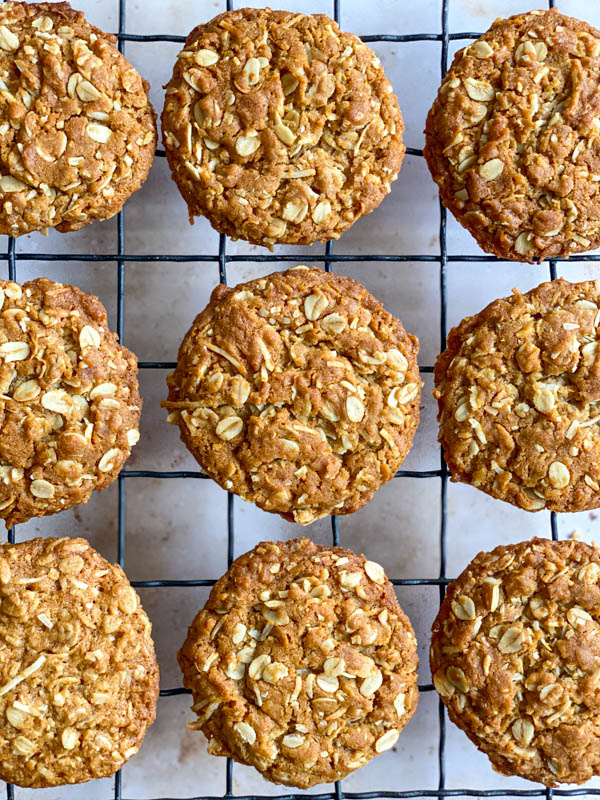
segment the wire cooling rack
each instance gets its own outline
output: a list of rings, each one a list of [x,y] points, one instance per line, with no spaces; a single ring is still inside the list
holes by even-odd
[[[225,794],[212,797],[201,794],[184,800],[342,800],[371,800],[376,798],[465,797],[543,797],[552,800],[553,796],[567,797],[600,795],[600,789],[555,789],[539,787],[525,790],[446,788],[446,719],[444,707],[440,699],[438,708],[439,722],[439,737],[437,750],[438,788],[406,791],[373,790],[366,792],[345,792],[342,781],[336,782],[333,790],[314,794],[296,792],[273,795],[235,795],[233,791],[233,760],[225,760]],[[227,284],[227,264],[235,262],[272,263],[304,261],[305,255],[228,255],[226,237],[220,234],[218,253],[203,255],[131,255],[125,253],[125,220],[122,211],[117,217],[117,252],[112,254],[48,253],[18,253],[14,237],[9,238],[7,252],[0,257],[7,262],[9,280],[18,280],[17,266],[20,261],[76,261],[115,263],[117,268],[117,331],[122,342],[123,334],[125,289],[125,267],[127,262],[218,262],[219,282]],[[440,202],[439,254],[344,255],[332,253],[332,243],[328,242],[321,255],[311,253],[310,260],[322,264],[326,271],[331,271],[334,265],[358,260],[366,262],[433,262],[439,264],[440,316],[440,351],[446,345],[447,267],[450,262],[497,262],[502,260],[488,255],[448,255],[446,236],[446,210]],[[446,543],[448,470],[440,451],[440,468],[435,470],[399,470],[395,478],[439,478],[441,515],[439,535],[440,568],[438,577],[390,580],[396,586],[438,586],[440,604],[451,579],[446,576]],[[365,42],[408,42],[437,41],[441,43],[441,78],[445,75],[448,65],[449,42],[478,39],[480,32],[450,32],[448,28],[449,0],[441,0],[441,31],[437,33],[420,33],[403,35],[381,34],[360,37]],[[125,480],[138,478],[177,479],[181,478],[208,479],[204,473],[197,471],[156,471],[123,469],[118,478],[118,506],[117,549],[119,565],[124,566],[125,544]],[[118,47],[123,54],[127,42],[185,42],[184,36],[134,34],[126,31],[126,0],[119,0]],[[217,579],[196,580],[159,580],[131,581],[136,588],[212,586]],[[235,536],[234,519],[234,496],[229,492],[227,505],[228,565],[233,561]],[[147,361],[138,363],[141,370],[168,370],[175,367],[175,362]],[[114,775],[113,800],[127,800],[122,793],[121,771]],[[332,543],[340,544],[338,517],[331,517]],[[190,693],[179,687],[159,691],[162,698]],[[339,24],[341,14],[341,0],[332,0],[331,14]],[[551,538],[558,539],[557,514],[550,512]],[[548,261],[550,278],[557,278],[557,262],[568,260],[559,258]],[[600,262],[600,255],[578,255],[577,260],[583,262]],[[7,800],[15,800],[14,786],[6,785]],[[434,692],[433,684],[419,684],[420,692]],[[408,147],[407,154],[422,157],[422,150]],[[7,535],[10,542],[15,542],[16,534],[14,526]],[[433,373],[433,366],[421,366],[420,373]],[[226,10],[232,10],[233,0],[226,0]],[[147,798],[143,800],[179,800],[175,798]],[[156,155],[164,158],[165,151],[158,149]],[[548,7],[553,8],[556,0],[548,0]]]

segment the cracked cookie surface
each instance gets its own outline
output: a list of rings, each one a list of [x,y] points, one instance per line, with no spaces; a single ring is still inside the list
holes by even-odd
[[[480,553],[450,587],[432,628],[431,668],[434,684],[449,712],[449,716],[490,759],[494,768],[505,775],[516,775],[551,786],[561,783],[581,783],[600,773],[600,694],[598,689],[600,654],[599,636],[600,626],[600,551],[584,542],[536,539]]]
[[[496,21],[479,40],[457,53],[427,118],[425,155],[432,175],[438,185],[443,202],[485,251],[507,259],[530,262],[589,250],[600,245],[600,32],[585,23],[552,10],[531,12]]]
[[[0,515],[8,527],[31,518],[54,513],[89,500],[93,490],[106,488],[114,481],[139,436],[138,428],[142,402],[138,391],[137,360],[134,354],[119,344],[117,336],[109,330],[106,310],[97,297],[87,294],[76,288],[41,278],[22,285],[0,280]]]
[[[3,636],[0,651],[0,777],[19,786],[42,788],[110,776],[139,749],[146,729],[154,721],[159,679],[150,623],[121,567],[107,563],[84,539],[39,538],[16,544],[0,544],[0,628]]]
[[[421,383],[416,357],[419,343],[359,282],[314,268],[299,267],[231,288],[220,285],[214,290],[209,305],[196,319],[180,347],[177,369],[168,377],[170,422],[179,425],[182,439],[203,468],[218,484],[265,509],[305,525],[326,514],[350,514],[370,500],[376,490],[393,476],[408,453],[418,423]]]
[[[600,353],[598,346],[600,318],[600,281],[573,283],[560,279],[542,284],[527,293],[496,300],[477,315],[464,319],[448,336],[447,349],[438,357],[435,369],[435,394],[439,402],[440,439],[453,480],[471,484],[496,498],[505,500],[527,510],[582,511],[600,506]]]
[[[296,14],[268,9],[232,10],[193,30],[178,58],[167,89],[162,119],[163,139],[172,174],[188,205],[190,218],[204,214],[219,232],[261,245],[304,244],[337,238],[357,219],[375,209],[390,190],[400,168],[405,149],[402,143],[403,122],[397,100],[375,53],[352,34],[341,32],[336,23],[325,15]]]
[[[197,614],[178,657],[186,687],[192,690],[197,721],[189,725],[206,733],[210,754],[228,756],[258,769],[268,780],[302,788],[339,779],[395,744],[402,729],[413,714],[418,701],[416,640],[410,622],[399,606],[393,589],[380,565],[341,547],[324,547],[306,539],[262,544],[236,560],[214,587],[205,608]]]
[[[62,232],[77,230],[95,219],[106,219],[119,212],[128,197],[143,184],[152,162],[157,139],[154,113],[148,98],[148,85],[116,48],[116,37],[89,25],[81,12],[74,11],[67,3],[29,3],[7,2],[0,5],[0,233],[15,236],[52,227]]]

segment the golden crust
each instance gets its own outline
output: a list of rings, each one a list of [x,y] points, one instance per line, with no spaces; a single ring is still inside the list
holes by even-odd
[[[451,718],[490,759],[494,768],[505,775],[516,775],[551,786],[561,783],[581,783],[600,773],[600,693],[599,689],[600,629],[600,551],[582,542],[535,539],[480,553],[451,585],[433,626],[430,659],[433,680]]]
[[[324,15],[305,15],[267,9],[230,10],[191,32],[178,59],[167,89],[162,119],[163,139],[172,174],[189,208],[190,220],[202,213],[219,232],[261,245],[304,244],[336,238],[357,219],[373,210],[388,192],[400,168],[405,148],[402,143],[403,121],[395,95],[374,52],[353,35],[340,31],[336,23]]]
[[[139,749],[147,728],[154,721],[159,689],[159,675],[151,635],[151,625],[121,567],[109,564],[82,539],[40,538],[17,544],[0,545],[0,626],[3,634],[0,649],[0,778],[20,786],[40,788],[80,782],[111,775]]]
[[[552,11],[535,11],[496,21],[481,38],[456,54],[427,118],[425,156],[444,203],[485,251],[507,259],[529,262],[581,252],[600,246],[600,111],[597,86],[600,80],[600,32],[583,22]]]
[[[394,591],[380,565],[341,547],[324,547],[303,539],[276,543],[263,543],[238,559],[214,587],[206,606],[196,617],[178,657],[186,687],[192,690],[198,721],[190,726],[201,729],[209,740],[209,751],[256,767],[267,780],[303,788],[339,779],[395,744],[401,730],[413,714],[418,701],[416,640],[410,622],[399,606]]]
[[[148,100],[148,85],[115,47],[116,38],[88,24],[81,12],[74,11],[67,3],[32,3],[8,2],[0,5],[0,88],[4,90],[0,95],[0,233],[16,236],[53,227],[62,232],[77,230],[95,219],[106,219],[119,212],[127,198],[143,184],[152,162],[157,138],[154,112]]]
[[[94,489],[105,489],[114,481],[140,435],[138,429],[142,403],[138,389],[137,360],[134,354],[119,344],[117,336],[109,330],[106,310],[97,297],[84,293],[80,289],[41,278],[22,285],[0,280],[0,517],[10,526],[37,516],[45,516],[88,501]]]
[[[353,280],[314,268],[300,267],[231,288],[217,286],[207,307],[196,319],[180,347],[177,369],[168,377],[170,421],[180,427],[181,437],[202,467],[218,484],[265,509],[305,525],[327,514],[349,514],[366,504],[381,485],[391,479],[408,453],[418,423],[421,383],[416,358],[419,345],[365,288]]]
[[[435,369],[435,394],[439,402],[439,436],[453,480],[472,484],[488,494],[528,510],[580,511],[600,507],[600,430],[597,404],[600,399],[600,351],[597,347],[600,321],[600,282],[570,283],[561,279],[544,283],[529,292],[494,301],[478,314],[463,320],[448,336],[447,349],[438,357]]]

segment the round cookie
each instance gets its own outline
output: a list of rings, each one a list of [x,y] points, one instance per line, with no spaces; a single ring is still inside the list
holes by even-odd
[[[84,293],[80,289],[41,278],[22,285],[0,280],[0,514],[7,526],[57,512],[89,500],[93,490],[106,488],[114,481],[139,436],[138,428],[142,402],[138,390],[137,357],[118,343],[118,336],[109,330],[106,310],[97,297]]]
[[[400,169],[405,149],[402,143],[403,122],[397,100],[375,53],[354,35],[340,31],[337,24],[327,16],[248,8],[227,12],[192,30],[177,60],[167,90],[162,118],[163,140],[173,176],[188,206],[190,219],[203,214],[219,232],[260,245],[303,244],[336,239],[360,217],[374,210],[389,191]]]
[[[528,510],[580,511],[600,507],[600,416],[597,405],[600,398],[600,352],[598,345],[600,318],[600,282],[570,283],[561,279],[544,283],[529,292],[494,301],[481,312],[462,321],[448,336],[447,349],[438,357],[435,369],[435,394],[439,402],[439,436],[453,480],[472,484],[488,494]]]
[[[395,744],[400,732],[413,714],[418,701],[416,640],[410,622],[400,607],[381,566],[343,548],[320,546],[305,538],[286,542],[260,544],[253,550],[237,559],[213,588],[205,608],[196,617],[178,657],[186,687],[192,691],[197,721],[189,726],[203,731],[209,740],[208,751],[255,767],[269,781],[305,788],[315,784],[338,780]]]
[[[80,782],[111,775],[138,750],[148,726],[154,721],[159,688],[159,675],[151,634],[151,625],[121,567],[107,563],[84,539],[38,538],[20,543],[0,545],[0,621],[3,642],[0,652],[0,779],[26,787],[40,788]]]
[[[157,138],[154,112],[148,98],[148,85],[116,48],[116,37],[89,25],[81,12],[74,11],[67,3],[6,2],[0,5],[0,190],[0,233],[16,236],[52,227],[62,232],[77,230],[95,219],[107,219],[119,211],[127,199],[146,179],[154,154]]]
[[[600,550],[582,542],[535,539],[480,553],[451,585],[434,623],[430,659],[434,684],[447,708],[450,717],[489,758],[495,770],[552,786],[558,783],[581,783],[600,773],[600,694],[598,690],[598,660],[600,656]]]
[[[169,421],[179,425],[181,437],[203,469],[224,488],[290,520],[304,525],[328,514],[348,514],[363,506],[380,486],[392,478],[409,451],[418,422],[421,382],[416,360],[418,343],[359,282],[315,268],[300,267],[233,287],[217,286],[206,309],[196,319],[181,344],[176,370],[169,376]]]
[[[600,79],[600,32],[586,23],[552,11],[535,11],[497,20],[481,38],[456,54],[427,118],[425,156],[444,203],[485,251],[507,259],[532,262],[552,257],[564,257],[600,246],[600,120],[594,99]]]

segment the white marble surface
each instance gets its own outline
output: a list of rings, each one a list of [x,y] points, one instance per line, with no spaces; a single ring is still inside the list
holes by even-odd
[[[408,156],[391,194],[376,212],[357,224],[334,245],[334,252],[357,257],[335,268],[362,281],[421,341],[421,365],[432,365],[440,345],[439,266],[435,263],[361,263],[362,254],[440,254],[438,196],[422,159]],[[127,479],[125,568],[132,580],[209,578],[222,574],[227,563],[227,496],[220,488],[206,480]],[[341,542],[384,564],[390,577],[437,577],[440,567],[440,479],[397,479],[382,489],[365,509],[340,521]],[[143,360],[174,360],[180,339],[219,278],[217,262],[202,263],[126,263],[125,342]],[[225,761],[207,756],[203,735],[186,729],[189,701],[186,696],[160,699],[157,719],[137,756],[123,769],[123,798],[187,797],[225,793]],[[188,226],[184,204],[169,176],[165,160],[157,157],[145,187],[127,202],[126,213],[126,254],[217,254],[218,238],[205,221]],[[454,577],[478,550],[550,532],[549,514],[529,515],[459,484],[448,486],[447,574]],[[397,746],[342,782],[346,791],[436,789],[438,784],[438,704],[433,692],[427,692]],[[440,42],[374,45],[393,82],[405,115],[407,146],[422,148],[425,117],[440,79]],[[447,268],[448,326],[516,286],[525,291],[548,277],[548,266],[461,263],[452,261]],[[139,592],[151,618],[162,671],[162,689],[181,685],[175,654],[194,615],[208,594],[204,588],[145,588]],[[177,470],[197,468],[158,405],[165,395],[164,370],[145,370],[140,379],[145,400],[141,439],[128,469]],[[363,0],[341,0],[341,26],[358,34],[439,32],[441,0],[374,0],[366,9]],[[108,559],[116,559],[118,492],[114,486],[79,509],[17,527],[18,540],[38,535],[85,535]],[[126,32],[181,35],[224,9],[224,0],[127,0]],[[499,777],[459,730],[446,724],[446,786],[455,789],[495,788],[508,792],[538,788],[520,779]],[[99,295],[116,324],[116,263],[18,261],[18,280],[43,275],[71,282]],[[235,500],[236,556],[263,539],[290,538],[304,532],[322,543],[332,541],[328,519],[304,530]],[[17,243],[17,253],[116,253],[117,231],[115,220],[91,225],[76,234],[22,237]],[[126,43],[126,55],[152,84],[152,97],[158,113],[178,45],[171,43]],[[399,588],[398,597],[414,624],[420,644],[420,683],[430,683],[427,655],[429,631],[439,600],[437,586]],[[496,16],[527,9],[522,0],[450,0],[450,31],[483,31]],[[422,420],[406,469],[427,470],[440,467],[430,376],[426,376]],[[114,795],[113,781],[103,780],[77,787],[35,791],[15,789],[16,800],[107,800]],[[111,31],[117,26],[119,0],[73,0],[93,23]],[[282,794],[287,790],[264,782],[255,771],[234,766],[233,793]],[[264,265],[253,265],[250,259],[261,250],[243,243],[228,243],[228,253],[246,254],[250,260],[229,265],[228,280],[236,282],[265,273]],[[596,513],[561,516],[561,537],[577,529],[588,541],[599,535]],[[560,8],[600,26],[600,3],[595,0],[557,0]],[[480,253],[474,241],[449,217],[448,250],[451,255]],[[571,279],[600,277],[600,266],[574,262],[560,267],[560,273]],[[273,5],[298,10],[332,12],[332,0],[288,0]],[[283,249],[309,263],[324,247]],[[600,779],[587,786],[600,787]]]

